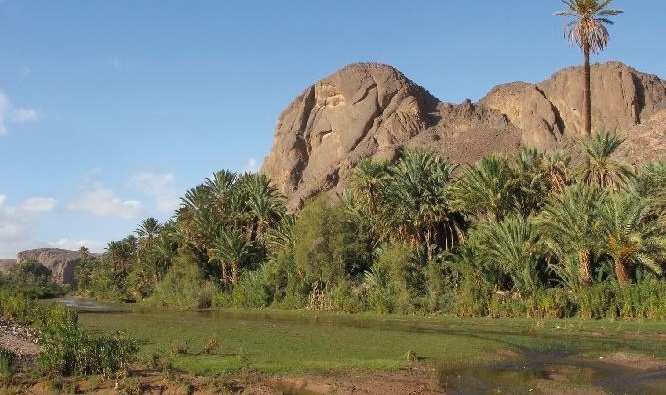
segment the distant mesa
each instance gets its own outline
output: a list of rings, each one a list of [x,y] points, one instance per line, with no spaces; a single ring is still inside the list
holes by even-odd
[[[41,248],[19,252],[15,263],[20,264],[31,260],[35,260],[47,268],[51,271],[52,280],[56,283],[61,284],[73,284],[75,280],[74,277],[74,270],[80,262],[80,253],[77,251],[73,251],[55,248]]]
[[[261,169],[288,198],[288,204],[291,209],[299,208],[306,199],[326,191],[341,192],[352,170],[360,160],[367,157],[392,159],[400,149],[415,146],[428,147],[457,163],[470,163],[491,152],[513,153],[527,145],[543,150],[563,149],[571,151],[576,139],[582,137],[583,123],[582,67],[570,67],[557,72],[548,80],[535,84],[516,82],[495,87],[477,103],[466,101],[460,104],[443,103],[391,66],[374,63],[359,63],[347,66],[307,88],[280,115],[275,132],[273,146]],[[617,61],[592,66],[593,130],[619,131],[628,138],[622,152],[631,162],[640,162],[666,152],[666,82],[653,75],[644,74]]]

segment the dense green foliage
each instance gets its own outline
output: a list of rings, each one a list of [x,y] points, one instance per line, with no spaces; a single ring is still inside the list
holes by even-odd
[[[68,288],[55,283],[52,279],[50,270],[35,260],[29,260],[20,264],[13,265],[7,274],[0,274],[0,288],[7,291],[17,294],[21,294],[33,298],[45,298],[61,296],[67,292]]]
[[[607,317],[666,318],[666,310],[653,298],[666,292],[663,269],[666,258],[665,220],[666,162],[651,162],[637,170],[612,156],[623,139],[602,131],[582,142],[577,161],[559,152],[546,154],[526,148],[513,158],[492,154],[463,169],[427,149],[405,149],[393,163],[365,159],[359,162],[345,192],[339,197],[321,196],[306,202],[300,213],[288,214],[284,199],[263,175],[219,172],[187,192],[173,218],[162,225],[152,218],[146,219],[132,236],[108,244],[107,252],[100,260],[88,261],[77,270],[79,294],[103,298],[127,299],[183,308],[270,306],[356,312],[440,312],[464,316]]]

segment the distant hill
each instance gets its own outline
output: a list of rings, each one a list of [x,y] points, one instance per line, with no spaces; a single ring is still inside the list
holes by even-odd
[[[16,264],[16,260],[14,259],[0,259],[0,273],[7,273],[10,269],[12,266]]]
[[[56,248],[41,248],[19,252],[17,256],[16,262],[20,264],[29,260],[35,260],[44,266],[51,270],[53,281],[60,284],[74,284],[74,271],[80,261],[80,253],[77,251],[73,251]],[[99,254],[91,254],[92,257],[99,256]]]
[[[391,66],[372,63],[361,63],[348,66],[310,86],[285,109],[279,117],[272,148],[261,169],[289,199],[289,208],[298,208],[305,199],[325,191],[341,191],[352,170],[361,159],[368,157],[392,159],[402,147],[427,146],[458,163],[470,163],[491,152],[514,153],[526,145],[545,150],[562,149],[572,151],[582,134],[583,116],[582,67],[567,68],[557,72],[548,80],[535,84],[516,82],[495,87],[476,104],[469,101],[459,104],[443,103]],[[666,153],[666,82],[656,76],[642,73],[618,61],[592,66],[593,128],[620,132],[628,138],[621,153],[631,162],[636,163]]]

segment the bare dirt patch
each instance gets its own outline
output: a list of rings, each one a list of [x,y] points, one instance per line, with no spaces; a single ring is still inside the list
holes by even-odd
[[[411,367],[391,372],[352,373],[336,376],[317,376],[285,377],[273,380],[272,386],[283,393],[292,394],[328,394],[333,393],[342,395],[361,394],[446,394],[440,386],[433,370],[417,367]]]
[[[636,370],[644,371],[653,370],[659,370],[666,369],[666,361],[643,356],[630,355],[625,353],[615,353],[608,356],[598,359],[602,362],[614,365],[625,367]]]

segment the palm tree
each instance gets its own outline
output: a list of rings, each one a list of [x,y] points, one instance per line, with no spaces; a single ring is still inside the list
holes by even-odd
[[[111,261],[114,271],[125,274],[130,270],[134,262],[138,243],[136,237],[131,235],[119,241],[112,241],[107,244],[107,253]]]
[[[577,260],[580,284],[591,284],[593,280],[593,266],[594,252],[598,249],[599,239],[597,228],[599,208],[605,197],[605,192],[596,187],[583,184],[575,184],[565,188],[562,194],[552,195],[542,211],[537,217],[537,225],[541,236],[550,250],[557,258],[560,265],[566,265],[573,256]]]
[[[213,214],[218,221],[223,221],[233,214],[231,212],[230,197],[238,182],[240,177],[235,173],[224,169],[213,174],[213,178],[207,178],[203,184],[205,187],[210,199],[211,209],[213,210]]]
[[[508,213],[515,208],[515,198],[518,191],[518,185],[515,173],[506,158],[497,154],[491,154],[482,158],[473,166],[468,167],[465,172],[456,182],[454,188],[454,194],[457,208],[463,212],[474,217],[478,220],[490,220],[499,221]]]
[[[596,53],[604,49],[608,45],[609,37],[605,24],[614,24],[608,17],[620,14],[624,11],[607,8],[614,0],[561,0],[568,8],[564,11],[557,11],[554,15],[572,18],[565,26],[565,35],[568,39],[569,43],[578,45],[582,50],[584,57],[584,128],[586,135],[591,136],[591,100],[590,53]]]
[[[358,163],[350,179],[350,185],[353,191],[357,192],[359,198],[366,203],[368,214],[373,216],[377,213],[378,196],[382,188],[389,178],[388,170],[389,166],[387,162],[379,161],[375,161],[370,158],[365,158]]]
[[[270,227],[277,224],[286,211],[284,198],[280,195],[276,188],[270,184],[270,181],[265,174],[250,173],[243,176],[241,186],[243,190],[245,210],[248,212],[252,231],[252,238],[258,240],[263,244],[264,237],[267,230]]]
[[[603,237],[603,251],[614,260],[616,277],[620,285],[624,285],[630,282],[630,269],[641,264],[661,276],[662,268],[657,261],[657,257],[663,257],[666,250],[666,237],[656,221],[649,218],[649,203],[630,192],[611,196],[607,204],[603,205],[600,212],[601,216],[600,226]]]
[[[227,228],[220,230],[209,251],[210,259],[220,263],[222,271],[222,279],[225,284],[231,284],[235,286],[237,284],[239,267],[247,260],[250,252],[251,244],[245,237],[241,231],[235,228]]]
[[[533,148],[523,148],[518,154],[512,164],[516,180],[516,193],[515,201],[516,205],[525,216],[539,211],[550,191],[549,176],[544,165],[544,155]]]
[[[447,249],[452,247],[455,240],[459,240],[461,219],[450,207],[451,198],[450,187],[452,173],[456,166],[432,151],[424,149],[405,150],[396,164],[389,169],[389,176],[382,189],[381,217],[385,231],[393,232],[398,238],[408,242],[414,247],[424,244],[430,258],[432,244],[440,242]]]
[[[476,253],[484,262],[505,273],[511,278],[514,289],[522,293],[531,293],[538,289],[541,284],[540,273],[541,258],[537,248],[538,235],[532,225],[530,217],[512,215],[499,222],[483,222],[476,228],[471,231],[469,237],[474,240],[478,248]]]
[[[581,172],[582,180],[589,184],[595,184],[601,188],[608,188],[615,192],[628,185],[629,181],[634,178],[634,171],[626,162],[612,158],[613,154],[625,140],[614,134],[610,134],[602,130],[595,135],[590,137],[582,142],[586,157],[586,160]]]
[[[151,247],[154,239],[158,236],[161,229],[161,226],[158,220],[153,217],[149,217],[142,222],[140,226],[136,229],[135,233],[139,236],[139,246],[149,248]]]
[[[565,187],[570,184],[571,180],[570,167],[571,157],[565,154],[561,151],[556,151],[545,155],[544,155],[542,164],[544,172],[546,173],[548,179],[549,187],[552,193],[559,194],[563,192]]]
[[[645,164],[640,168],[631,184],[631,190],[636,194],[646,199],[649,204],[649,211],[651,216],[658,218],[666,219],[666,160],[662,160],[656,161],[652,161]]]

